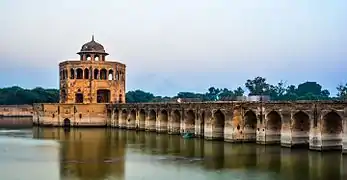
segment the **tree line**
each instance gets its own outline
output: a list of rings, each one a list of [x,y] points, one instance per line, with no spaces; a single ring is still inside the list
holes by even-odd
[[[204,93],[188,92],[180,92],[175,96],[171,97],[165,96],[156,96],[152,93],[140,90],[128,91],[126,94],[126,101],[129,103],[152,102],[164,102],[175,101],[179,98],[188,100],[199,101],[219,101],[236,100],[236,97],[248,95],[257,95],[270,96],[271,100],[295,101],[296,100],[343,100],[347,98],[347,83],[338,85],[336,88],[338,92],[336,95],[331,95],[327,89],[323,89],[319,83],[306,81],[298,85],[287,85],[283,80],[274,85],[267,83],[266,78],[260,77],[256,77],[253,79],[249,79],[245,82],[244,87],[239,87],[233,90],[222,88],[211,87],[206,90],[208,91]],[[5,105],[42,103],[54,103],[59,102],[59,89],[46,89],[39,87],[32,89],[26,89],[16,86],[11,87],[0,88],[0,104]],[[246,89],[250,93],[245,93]]]

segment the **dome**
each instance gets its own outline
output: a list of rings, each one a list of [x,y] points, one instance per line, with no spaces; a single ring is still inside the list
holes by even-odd
[[[81,48],[80,52],[77,54],[88,53],[99,53],[108,55],[107,54],[104,49],[103,45],[102,45],[94,40],[94,36],[92,36],[92,40],[91,41],[84,44]]]

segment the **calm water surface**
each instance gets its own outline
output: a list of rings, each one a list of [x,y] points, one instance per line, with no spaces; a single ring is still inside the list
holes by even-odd
[[[275,146],[266,146],[251,144],[235,144],[207,141],[196,139],[184,139],[179,136],[172,136],[147,132],[140,132],[111,129],[74,129],[66,130],[58,128],[35,128],[27,130],[10,131],[0,131],[0,137],[16,136],[16,138],[53,140],[61,143],[60,160],[56,168],[60,175],[57,179],[67,180],[71,179],[96,180],[117,179],[121,180],[156,179],[175,180],[179,179],[198,180],[222,180],[226,179],[245,180],[269,180],[273,179],[288,180],[330,180],[347,179],[347,156],[342,156],[340,152],[326,153],[313,152],[306,150],[292,150]],[[24,148],[20,153],[28,153]]]

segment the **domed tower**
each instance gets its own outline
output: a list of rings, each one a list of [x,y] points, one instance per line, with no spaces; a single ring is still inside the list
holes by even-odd
[[[106,56],[108,55],[102,45],[94,40],[94,36],[92,36],[92,40],[84,44],[81,49],[77,54],[80,55],[80,60],[66,61],[59,63],[60,73],[60,103],[125,103],[125,73],[126,65],[119,62],[111,61],[106,61]]]

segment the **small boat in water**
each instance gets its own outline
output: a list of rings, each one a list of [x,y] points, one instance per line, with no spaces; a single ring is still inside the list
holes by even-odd
[[[185,134],[184,132],[183,138],[185,139],[189,139],[194,137],[194,134],[192,133],[186,132]]]

